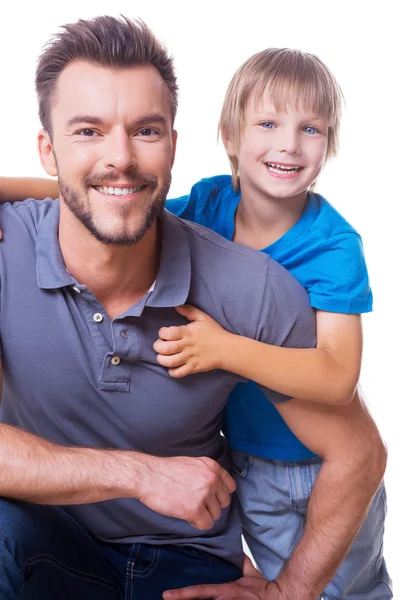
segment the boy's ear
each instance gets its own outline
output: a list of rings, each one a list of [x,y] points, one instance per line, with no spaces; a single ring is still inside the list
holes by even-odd
[[[224,142],[225,147],[226,151],[229,156],[236,156],[237,152],[236,146],[233,143],[230,139],[225,139]]]
[[[53,150],[53,145],[49,134],[45,129],[40,129],[38,136],[38,148],[40,160],[43,167],[48,174],[52,176],[57,176],[58,174],[56,161],[55,156]]]

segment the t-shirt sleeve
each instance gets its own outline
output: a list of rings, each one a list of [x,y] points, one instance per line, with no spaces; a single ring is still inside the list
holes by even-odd
[[[323,311],[347,314],[361,314],[372,310],[372,297],[361,237],[356,232],[347,232],[336,235],[330,242],[330,247],[322,252],[316,253],[308,269],[309,275],[307,286],[311,304],[315,308]]]
[[[195,221],[195,217],[196,203],[197,198],[195,194],[191,193],[191,194],[172,199],[168,199],[165,206],[167,210],[179,217],[191,221]]]
[[[316,344],[316,330],[315,313],[310,304],[307,292],[289,272],[274,260],[270,259],[260,311],[256,335],[256,340],[274,345],[295,348],[313,348]],[[290,397],[259,385],[271,402],[276,403],[282,402],[290,399]]]

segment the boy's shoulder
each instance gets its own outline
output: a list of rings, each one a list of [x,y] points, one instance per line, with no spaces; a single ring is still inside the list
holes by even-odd
[[[212,194],[214,197],[222,192],[235,194],[236,193],[233,187],[232,182],[232,177],[229,175],[223,174],[220,175],[204,178],[198,181],[192,188],[192,190],[196,190],[198,194],[199,193]]]
[[[232,178],[228,175],[219,175],[214,177],[204,178],[193,185],[189,194],[176,198],[167,200],[166,207],[169,211],[181,217],[201,224],[216,230],[223,234],[223,230],[225,218],[225,207],[234,205],[238,203],[240,198],[240,192],[235,191],[232,184]]]
[[[347,235],[360,237],[358,232],[356,230],[345,218],[325,197],[320,194],[314,193],[309,201],[317,202],[318,208],[317,215],[313,224],[314,229],[316,230],[327,240],[340,236]]]

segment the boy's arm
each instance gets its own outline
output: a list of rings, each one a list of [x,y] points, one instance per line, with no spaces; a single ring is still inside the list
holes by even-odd
[[[248,598],[252,600],[314,600],[319,597],[343,560],[364,519],[370,503],[382,479],[386,465],[386,450],[378,431],[362,400],[357,393],[351,403],[343,407],[325,407],[303,401],[295,400],[277,406],[280,413],[298,438],[314,452],[325,459],[310,497],[304,533],[296,549],[275,582],[268,583],[254,577],[254,572],[234,583],[218,586],[195,586],[175,591],[163,597],[173,600],[202,598],[229,599]]]
[[[49,179],[41,178],[0,177],[0,202],[8,202],[21,201],[27,198],[36,198],[41,199],[46,197],[57,198],[59,194],[58,185],[57,181]]]
[[[227,332],[206,314],[193,307],[179,307],[178,311],[192,322],[188,326],[163,328],[159,332],[160,338],[153,347],[159,354],[159,362],[168,368],[171,375],[175,377],[182,377],[192,373],[217,369],[224,369],[256,382],[264,387],[288,396],[320,403],[335,405],[343,405],[349,403],[354,395],[360,372],[362,345],[361,319],[359,315],[349,315],[316,311],[317,329],[317,347],[312,349],[279,347]]]

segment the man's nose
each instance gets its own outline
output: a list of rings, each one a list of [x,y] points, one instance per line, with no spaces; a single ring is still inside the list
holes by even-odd
[[[135,167],[137,162],[134,151],[134,145],[131,137],[127,132],[119,130],[110,133],[106,142],[105,149],[105,154],[103,158],[104,166],[108,169],[114,169],[121,172],[128,170],[130,168]]]

